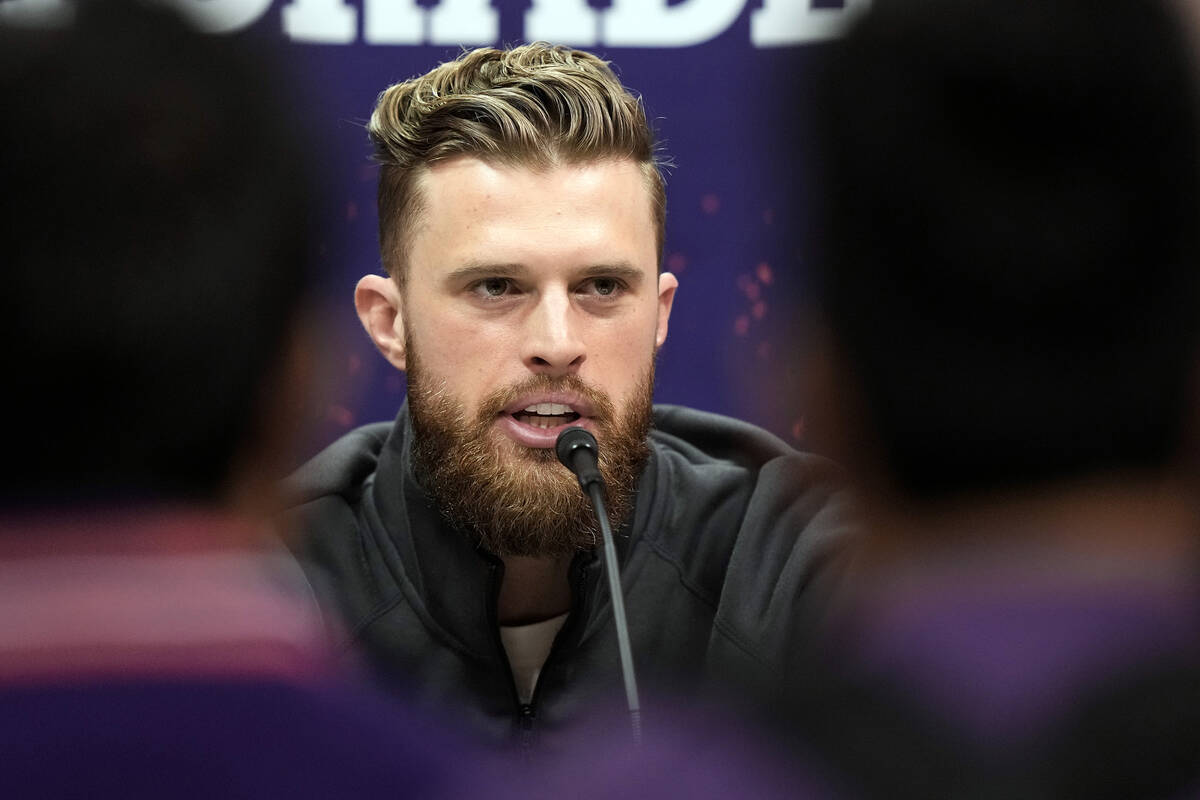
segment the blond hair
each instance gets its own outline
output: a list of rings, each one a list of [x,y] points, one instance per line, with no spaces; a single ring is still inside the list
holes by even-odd
[[[460,155],[470,155],[492,163],[546,170],[561,163],[580,163],[609,158],[630,160],[642,166],[650,193],[660,255],[665,229],[665,189],[654,139],[639,97],[625,89],[606,62],[591,54],[540,42],[505,50],[478,48],[421,76],[388,87],[380,95],[367,128],[378,161],[382,166],[378,190],[379,231],[382,262],[389,275],[402,284],[411,228],[422,209],[416,178],[431,164]]]

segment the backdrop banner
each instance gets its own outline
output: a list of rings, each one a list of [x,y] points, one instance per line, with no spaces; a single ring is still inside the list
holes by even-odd
[[[781,289],[803,266],[804,173],[796,110],[803,108],[802,76],[817,67],[818,50],[868,5],[866,0],[383,0],[171,0],[216,36],[246,37],[285,62],[329,185],[321,256],[327,267],[323,286],[338,351],[329,394],[322,402],[320,439],[326,440],[357,424],[393,417],[403,397],[403,378],[376,353],[360,329],[351,304],[354,284],[361,275],[380,269],[374,196],[378,169],[371,161],[364,124],[381,89],[453,58],[463,49],[540,40],[586,48],[610,61],[624,83],[641,96],[672,166],[667,173],[668,211],[665,264],[680,280],[669,336],[659,355],[656,399],[738,416],[762,424],[798,445],[803,439],[803,416],[781,392],[780,374],[791,346],[776,325],[794,310]],[[68,0],[0,0],[0,20],[69,13]]]

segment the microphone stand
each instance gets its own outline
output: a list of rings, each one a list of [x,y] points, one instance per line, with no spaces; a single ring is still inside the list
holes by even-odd
[[[602,532],[605,565],[617,634],[622,672],[631,722],[633,742],[638,745],[641,741],[641,726],[640,705],[632,656],[613,534],[610,526],[602,483],[591,483],[588,492]]]
[[[597,465],[597,446],[595,438],[583,428],[571,427],[561,433],[556,444],[556,451],[560,461],[576,475],[583,490],[590,500],[602,533],[604,559],[617,636],[623,678],[630,718],[633,743],[640,745],[642,736],[640,707],[614,539],[609,520],[605,496],[605,486]]]

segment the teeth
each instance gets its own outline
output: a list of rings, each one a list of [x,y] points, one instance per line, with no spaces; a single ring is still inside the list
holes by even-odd
[[[570,406],[556,403],[538,403],[526,407],[524,411],[531,414],[537,414],[545,416],[559,416],[574,413]]]

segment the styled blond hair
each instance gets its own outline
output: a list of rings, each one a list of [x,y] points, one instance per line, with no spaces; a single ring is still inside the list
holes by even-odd
[[[653,136],[640,99],[627,90],[604,61],[587,52],[537,42],[507,50],[480,47],[421,76],[388,87],[380,95],[367,128],[378,161],[382,166],[378,190],[379,233],[382,262],[389,275],[403,285],[409,237],[423,204],[415,180],[431,163],[461,155],[470,155],[492,163],[541,169],[611,158],[630,160],[642,166],[651,196],[659,254],[662,249],[665,224],[665,189]]]

